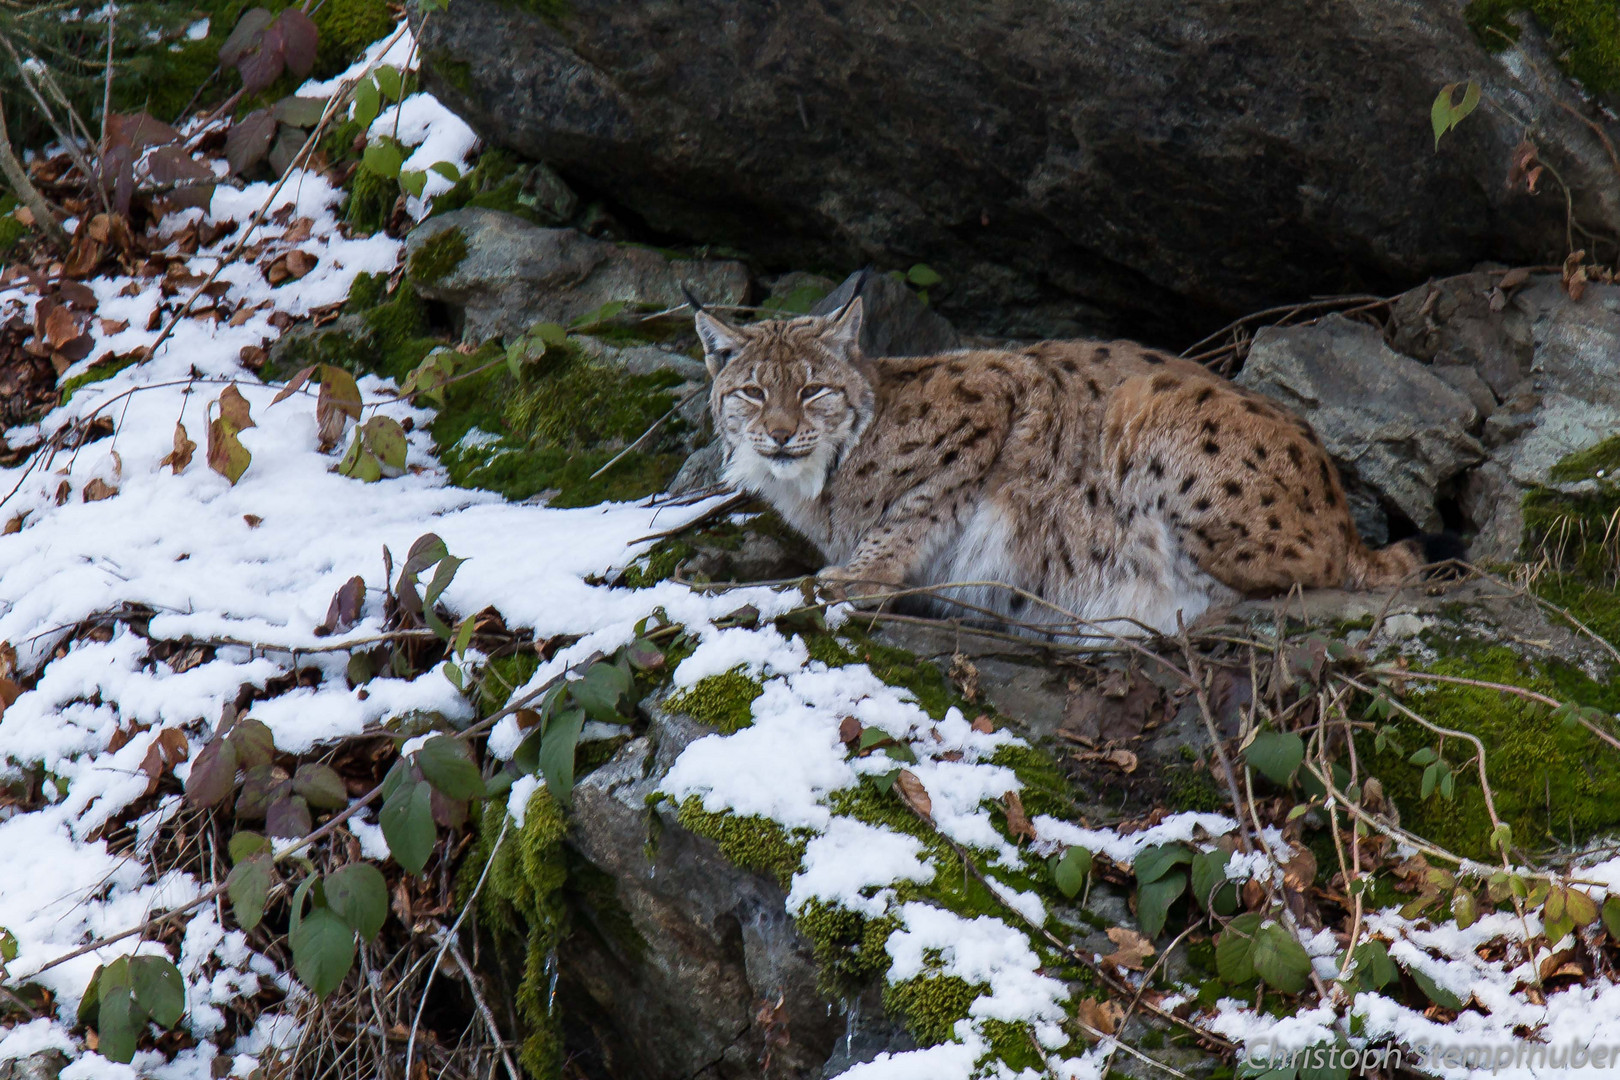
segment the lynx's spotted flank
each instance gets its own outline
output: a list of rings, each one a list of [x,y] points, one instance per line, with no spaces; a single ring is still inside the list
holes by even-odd
[[[1415,541],[1369,551],[1355,530],[1335,467],[1308,424],[1275,404],[1188,362],[1127,342],[1056,341],[1011,351],[977,350],[922,357],[867,358],[858,347],[863,307],[858,297],[840,313],[732,327],[703,310],[694,315],[713,380],[710,406],[727,451],[726,477],[733,487],[761,495],[830,562],[818,577],[833,593],[860,596],[947,582],[1004,583],[1114,632],[1170,631],[1214,605],[1304,587],[1371,587],[1398,583],[1424,561]],[[984,584],[957,588],[953,595],[1012,622],[1055,628],[1069,617],[1005,588]]]

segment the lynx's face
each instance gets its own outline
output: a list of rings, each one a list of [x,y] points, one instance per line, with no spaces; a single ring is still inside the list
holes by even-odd
[[[711,410],[727,449],[726,479],[738,489],[797,502],[818,498],[828,476],[859,438],[872,417],[874,394],[858,344],[862,313],[858,297],[838,315],[763,322],[745,327],[731,327],[702,310],[694,316],[712,379]]]

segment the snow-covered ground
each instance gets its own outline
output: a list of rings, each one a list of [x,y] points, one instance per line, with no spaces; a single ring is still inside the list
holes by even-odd
[[[141,761],[164,730],[180,730],[198,751],[243,683],[263,687],[298,663],[322,667],[325,681],[253,705],[282,750],[302,751],[420,709],[466,719],[472,708],[441,671],[348,689],[340,644],[382,631],[383,548],[400,557],[420,534],[436,532],[465,563],[442,600],[463,615],[494,605],[511,625],[580,639],[543,665],[529,685],[539,686],[581,659],[631,641],[636,624],[659,608],[702,641],[673,675],[682,687],[741,666],[764,682],[751,727],[694,742],[668,774],[665,794],[814,833],[786,901],[794,913],[815,899],[900,922],[888,943],[891,981],[951,973],[986,987],[950,1043],[855,1066],[851,1080],[948,1079],[1013,1073],[986,1058],[985,1021],[1027,1021],[1048,1060],[1048,1075],[1077,1080],[1102,1074],[1109,1042],[1066,1057],[1075,1005],[1065,984],[1044,972],[1038,926],[1056,928],[1041,897],[1003,885],[1007,915],[970,917],[895,896],[898,884],[931,880],[934,870],[915,838],[837,813],[829,796],[894,763],[883,757],[850,759],[839,732],[846,716],[910,746],[939,831],[974,854],[991,875],[1044,874],[1044,856],[1074,843],[1127,866],[1147,845],[1222,836],[1236,826],[1221,815],[1181,815],[1130,836],[1040,817],[1036,841],[1019,848],[992,823],[990,806],[1020,785],[1015,773],[987,759],[1012,736],[978,730],[956,711],[938,721],[860,664],[830,669],[774,628],[716,630],[713,622],[747,602],[768,618],[799,605],[799,594],[757,589],[707,596],[670,582],[639,591],[587,584],[586,578],[632,560],[647,536],[707,510],[627,504],[558,510],[450,486],[423,429],[429,414],[394,401],[382,380],[359,381],[369,411],[414,423],[405,475],[370,485],[335,473],[337,454],[319,452],[312,391],[272,405],[278,387],[261,385],[239,356],[278,337],[277,312],[297,318],[344,300],[357,274],[395,270],[403,245],[385,236],[345,237],[335,214],[343,196],[316,172],[295,175],[271,204],[289,211],[259,231],[264,253],[222,271],[231,311],[253,310],[242,321],[187,317],[150,360],[80,389],[33,431],[6,432],[13,446],[99,415],[113,419],[116,435],[0,472],[0,521],[18,525],[0,538],[0,635],[33,685],[0,716],[0,760],[9,779],[43,768],[48,806],[24,813],[0,809],[0,925],[18,941],[7,978],[22,982],[60,956],[197,896],[208,884],[112,852],[101,830],[148,791]],[[1404,1045],[1510,1042],[1517,1026],[1559,1043],[1620,1044],[1620,987],[1605,982],[1549,994],[1533,1005],[1526,971],[1478,956],[1480,944],[1521,932],[1516,918],[1490,914],[1466,931],[1380,912],[1369,918],[1397,960],[1484,1007],[1443,1026],[1377,992],[1280,1020],[1227,999],[1206,1025],[1238,1043],[1298,1047],[1329,1039],[1346,1014],[1361,1017],[1357,1042],[1392,1037]],[[298,985],[205,904],[189,916],[178,966],[188,982],[186,1023],[201,1045],[171,1060],[143,1051],[129,1067],[108,1062],[74,1033],[77,1004],[97,964],[162,946],[130,937],[48,970],[36,980],[55,995],[56,1012],[0,1034],[0,1062],[55,1047],[72,1058],[64,1080],[142,1076],[203,1080],[217,1051],[233,1054],[238,1076],[293,1033],[289,1014],[267,1014],[251,1034],[217,1050],[209,1041],[225,1024],[219,1007],[273,983],[297,1001]],[[88,281],[100,306],[88,359],[152,344],[160,295],[151,280],[111,276]],[[466,126],[425,93],[399,106],[398,137],[417,149],[406,165],[469,164],[477,142]],[[252,462],[234,487],[203,460],[209,406],[233,383],[249,404],[254,425],[240,434]],[[151,610],[150,637],[219,642],[214,660],[181,671],[146,659],[149,642],[117,622],[105,641],[73,636],[87,619],[128,606]],[[218,188],[209,211],[180,214],[163,226],[173,236],[197,219],[244,224],[270,198],[271,184]],[[346,635],[316,636],[334,592],[355,574],[368,585],[361,620]],[[260,268],[293,246],[316,259],[307,277],[272,288]],[[232,234],[184,259],[191,274],[207,275],[240,236]],[[408,62],[411,44],[406,34],[374,48],[358,65]],[[200,447],[178,475],[165,464],[179,422]],[[20,284],[0,291],[0,313],[31,310],[35,296]],[[136,824],[144,840],[180,808],[173,797]],[[520,737],[509,721],[492,732],[490,748],[510,755]],[[1334,978],[1332,935],[1319,942],[1318,972]],[[1444,1077],[1483,1076],[1491,1067],[1435,1064]],[[1620,887],[1620,859],[1583,874]],[[1550,1066],[1519,1063],[1495,1076],[1550,1076]],[[395,132],[394,110],[379,115],[373,130]],[[85,502],[94,480],[117,494]],[[425,201],[449,184],[430,173]],[[337,81],[301,91],[330,94]]]

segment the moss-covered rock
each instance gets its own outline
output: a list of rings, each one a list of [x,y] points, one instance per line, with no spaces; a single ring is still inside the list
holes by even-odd
[[[701,799],[693,795],[680,803],[677,820],[688,829],[715,842],[729,862],[743,868],[772,876],[785,890],[801,862],[810,836],[802,831],[790,832],[778,823],[766,818],[736,815],[728,811],[714,813],[704,810]]]
[[[492,148],[481,154],[474,166],[448,191],[436,197],[433,204],[434,215],[469,207],[497,210],[514,214],[541,225],[553,225],[571,220],[578,208],[578,199],[563,180],[542,163],[523,163],[506,151]],[[437,69],[449,79],[464,78],[470,81],[467,64],[449,61],[449,66]]]
[[[752,703],[763,690],[761,683],[738,669],[707,677],[669,697],[662,705],[669,712],[685,714],[728,735],[753,724]]]
[[[1611,94],[1620,89],[1620,4],[1613,0],[1471,0],[1464,15],[1482,46],[1492,51],[1500,51],[1517,41],[1521,32],[1510,16],[1527,11],[1549,32],[1560,63],[1566,71],[1596,93]]]
[[[1554,717],[1549,709],[1519,696],[1466,685],[1416,684],[1422,687],[1405,699],[1410,708],[1435,724],[1475,734],[1485,746],[1487,773],[1499,817],[1512,827],[1516,842],[1529,848],[1573,842],[1620,826],[1620,774],[1591,733]],[[1438,738],[1410,721],[1395,719],[1386,728],[1393,741],[1380,752],[1369,738],[1357,743],[1369,772],[1378,777],[1399,808],[1403,827],[1452,851],[1482,860],[1492,857],[1487,842],[1492,828],[1473,765],[1462,766],[1474,756],[1472,746],[1449,739],[1442,751],[1456,772],[1455,795],[1449,800],[1437,791],[1421,797],[1422,767],[1407,760],[1418,748],[1439,746]],[[1564,701],[1596,707],[1611,715],[1620,710],[1620,685],[1597,682],[1576,670],[1556,662],[1531,663],[1507,647],[1470,638],[1448,640],[1433,633],[1424,640],[1443,655],[1426,668],[1436,674],[1521,687]]]
[[[439,281],[464,260],[469,252],[465,236],[459,228],[450,228],[436,234],[412,254],[408,264],[409,273],[413,283],[430,285]]]

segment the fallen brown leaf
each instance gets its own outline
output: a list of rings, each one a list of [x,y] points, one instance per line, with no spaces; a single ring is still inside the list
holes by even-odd
[[[85,486],[82,493],[82,500],[87,503],[106,500],[118,494],[119,489],[98,478],[93,478]]]
[[[931,799],[919,778],[909,770],[901,768],[896,779],[895,786],[904,802],[925,821],[932,823],[931,808]]]
[[[1119,1023],[1123,1020],[1123,1009],[1113,1000],[1101,1001],[1083,997],[1077,1005],[1076,1018],[1083,1025],[1082,1034],[1090,1040],[1094,1041],[1100,1036],[1113,1036],[1118,1030]]]
[[[1156,951],[1151,941],[1137,931],[1123,927],[1112,927],[1105,932],[1116,947],[1116,952],[1103,957],[1103,961],[1112,963],[1124,969],[1139,971],[1143,970],[1146,960],[1154,955]]]
[[[218,400],[221,418],[227,421],[238,431],[257,426],[251,417],[249,404],[241,394],[234,381],[224,389]]]
[[[261,516],[252,514],[244,514],[243,519],[250,528],[256,528],[261,524],[263,520]]]
[[[1127,750],[1117,748],[1104,751],[1089,751],[1077,755],[1078,760],[1099,762],[1113,766],[1126,774],[1134,773],[1138,767],[1139,762],[1136,754]]]
[[[994,725],[989,716],[981,714],[972,721],[970,726],[975,731],[984,734],[990,734],[994,732]]]
[[[855,743],[860,737],[862,730],[862,725],[854,716],[846,716],[841,722],[839,734],[840,741],[847,745]]]
[[[191,462],[197,444],[189,439],[187,431],[183,424],[177,421],[173,439],[173,451],[159,462],[159,466],[170,466],[174,475],[179,475]]]
[[[1023,806],[1019,793],[1015,790],[1009,790],[1002,799],[1006,814],[1008,829],[1013,837],[1020,837],[1032,840],[1036,839],[1036,832]]]

